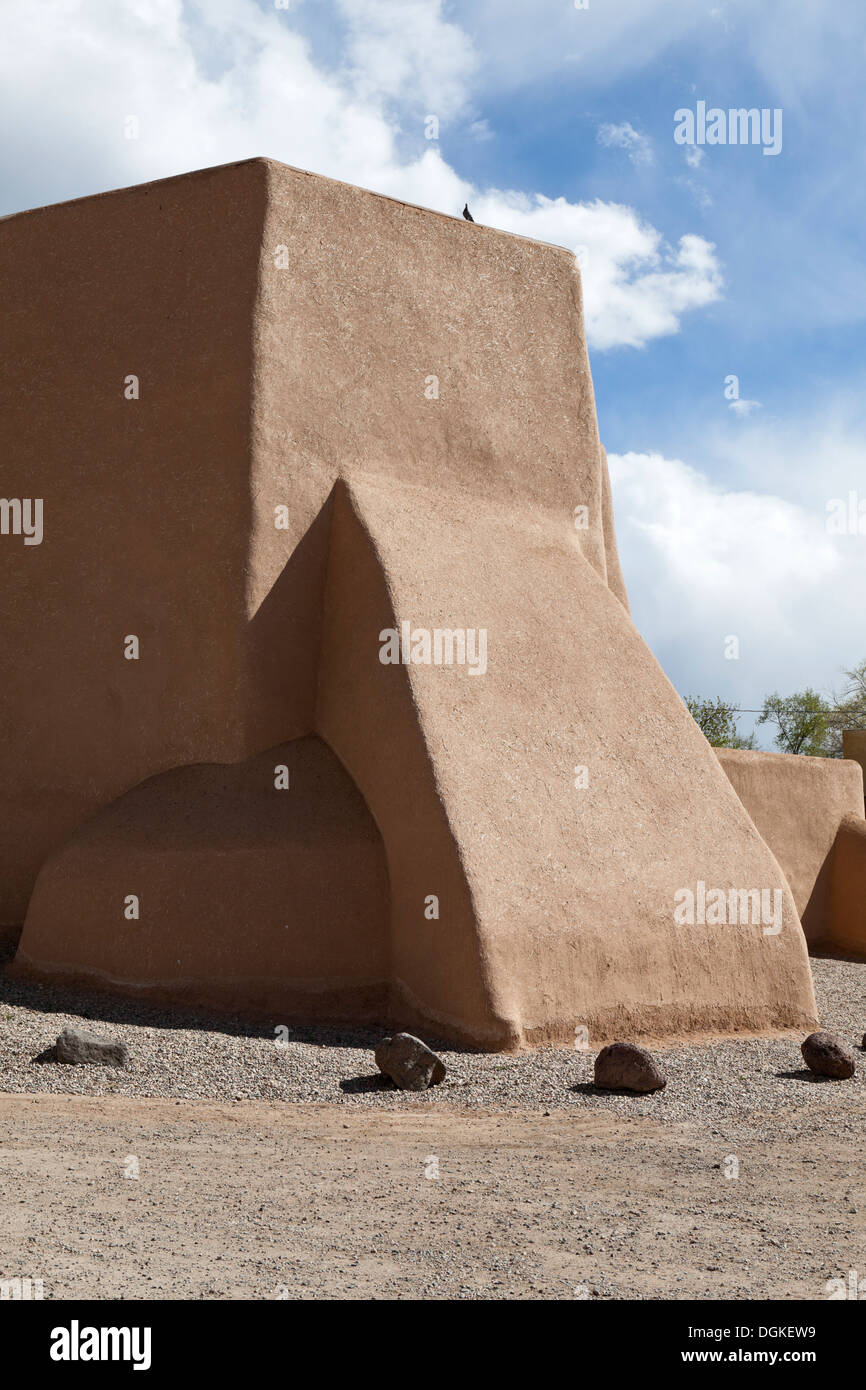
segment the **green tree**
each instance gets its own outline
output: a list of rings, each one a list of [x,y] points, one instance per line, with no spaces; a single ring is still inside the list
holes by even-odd
[[[828,720],[828,745],[830,756],[842,757],[842,732],[846,729],[866,729],[866,658],[852,669],[844,671],[847,683],[840,693],[833,693]]]
[[[687,707],[709,742],[716,747],[727,747],[745,749],[752,749],[756,748],[754,734],[744,738],[738,734],[736,719],[740,712],[739,707],[718,697],[708,698],[688,696],[685,701]]]
[[[784,753],[821,757],[832,756],[831,726],[831,705],[819,694],[809,687],[802,691],[783,698],[777,692],[765,699],[757,724],[769,723],[776,725],[775,747]]]

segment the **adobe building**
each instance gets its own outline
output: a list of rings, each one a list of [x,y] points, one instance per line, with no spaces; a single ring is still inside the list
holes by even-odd
[[[285,1023],[335,1019],[407,1028],[490,1050],[620,1037],[666,1038],[814,1028],[816,1013],[805,939],[789,884],[708,744],[633,625],[617,556],[606,459],[599,440],[574,255],[259,159],[11,216],[0,223],[0,263],[7,322],[1,431],[7,500],[42,502],[40,541],[23,505],[0,538],[3,572],[0,917],[20,937],[14,971],[146,998],[228,1008]],[[675,904],[704,885],[725,899],[747,889],[779,893],[780,927],[699,911],[691,924],[675,919]]]
[[[790,886],[809,947],[814,950],[866,954],[866,894],[862,890],[866,869],[861,842],[865,834],[863,772],[857,761],[717,747],[716,755],[760,834],[777,859]]]

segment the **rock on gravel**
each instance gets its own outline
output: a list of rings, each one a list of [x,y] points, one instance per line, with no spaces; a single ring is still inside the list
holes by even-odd
[[[616,1042],[603,1048],[596,1058],[594,1077],[596,1086],[603,1089],[622,1090],[645,1093],[663,1089],[666,1085],[666,1078],[649,1052],[637,1045]]]
[[[444,1063],[423,1041],[407,1033],[399,1033],[381,1040],[375,1050],[375,1062],[381,1072],[389,1077],[399,1089],[422,1091],[433,1085],[438,1085],[445,1079],[446,1071]]]
[[[832,1033],[820,1031],[809,1035],[801,1045],[801,1051],[808,1068],[817,1074],[837,1079],[847,1079],[853,1076],[856,1068],[853,1053]]]
[[[503,1054],[459,1050],[431,1035],[425,1040],[446,1065],[445,1081],[422,1092],[401,1091],[378,1074],[372,1055],[387,1029],[324,1025],[292,1026],[286,1046],[275,1046],[274,1028],[281,1018],[257,1022],[239,1016],[160,1006],[7,977],[0,972],[0,1074],[3,1092],[166,1098],[183,1103],[195,1099],[232,1103],[235,1098],[281,1104],[334,1103],[348,1119],[351,1111],[470,1108],[474,1110],[570,1112],[699,1125],[713,1143],[724,1144],[721,1156],[734,1152],[736,1126],[746,1126],[750,1136],[774,1144],[783,1132],[795,1147],[809,1138],[821,1143],[829,1128],[845,1141],[853,1135],[860,1144],[866,1121],[866,1066],[860,1065],[846,1084],[819,1083],[796,1053],[805,1034],[735,1038],[650,1047],[668,1080],[664,1090],[642,1094],[593,1087],[596,1052],[554,1047]],[[866,963],[830,958],[811,959],[821,1026],[853,1046],[865,1030]],[[66,1025],[124,1042],[130,1051],[127,1067],[36,1065]]]
[[[128,1062],[128,1049],[124,1043],[101,1038],[77,1029],[66,1026],[59,1035],[56,1044],[56,1057],[58,1062],[69,1064],[86,1064],[125,1067]]]

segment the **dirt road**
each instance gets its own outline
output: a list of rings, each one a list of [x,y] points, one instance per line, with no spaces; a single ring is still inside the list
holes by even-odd
[[[866,1174],[857,1137],[812,1134],[793,1147],[784,1136],[767,1143],[762,1125],[717,1139],[700,1126],[600,1114],[414,1107],[408,1114],[322,1105],[204,1102],[0,1094],[0,1276],[43,1278],[45,1297],[214,1299],[335,1298],[827,1298],[826,1281],[855,1269],[866,1278]]]

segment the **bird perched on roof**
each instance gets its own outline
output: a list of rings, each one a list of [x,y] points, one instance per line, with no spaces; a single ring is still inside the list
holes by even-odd
[[[474,219],[469,211],[468,203],[464,205],[463,214],[464,219],[474,223]]]

